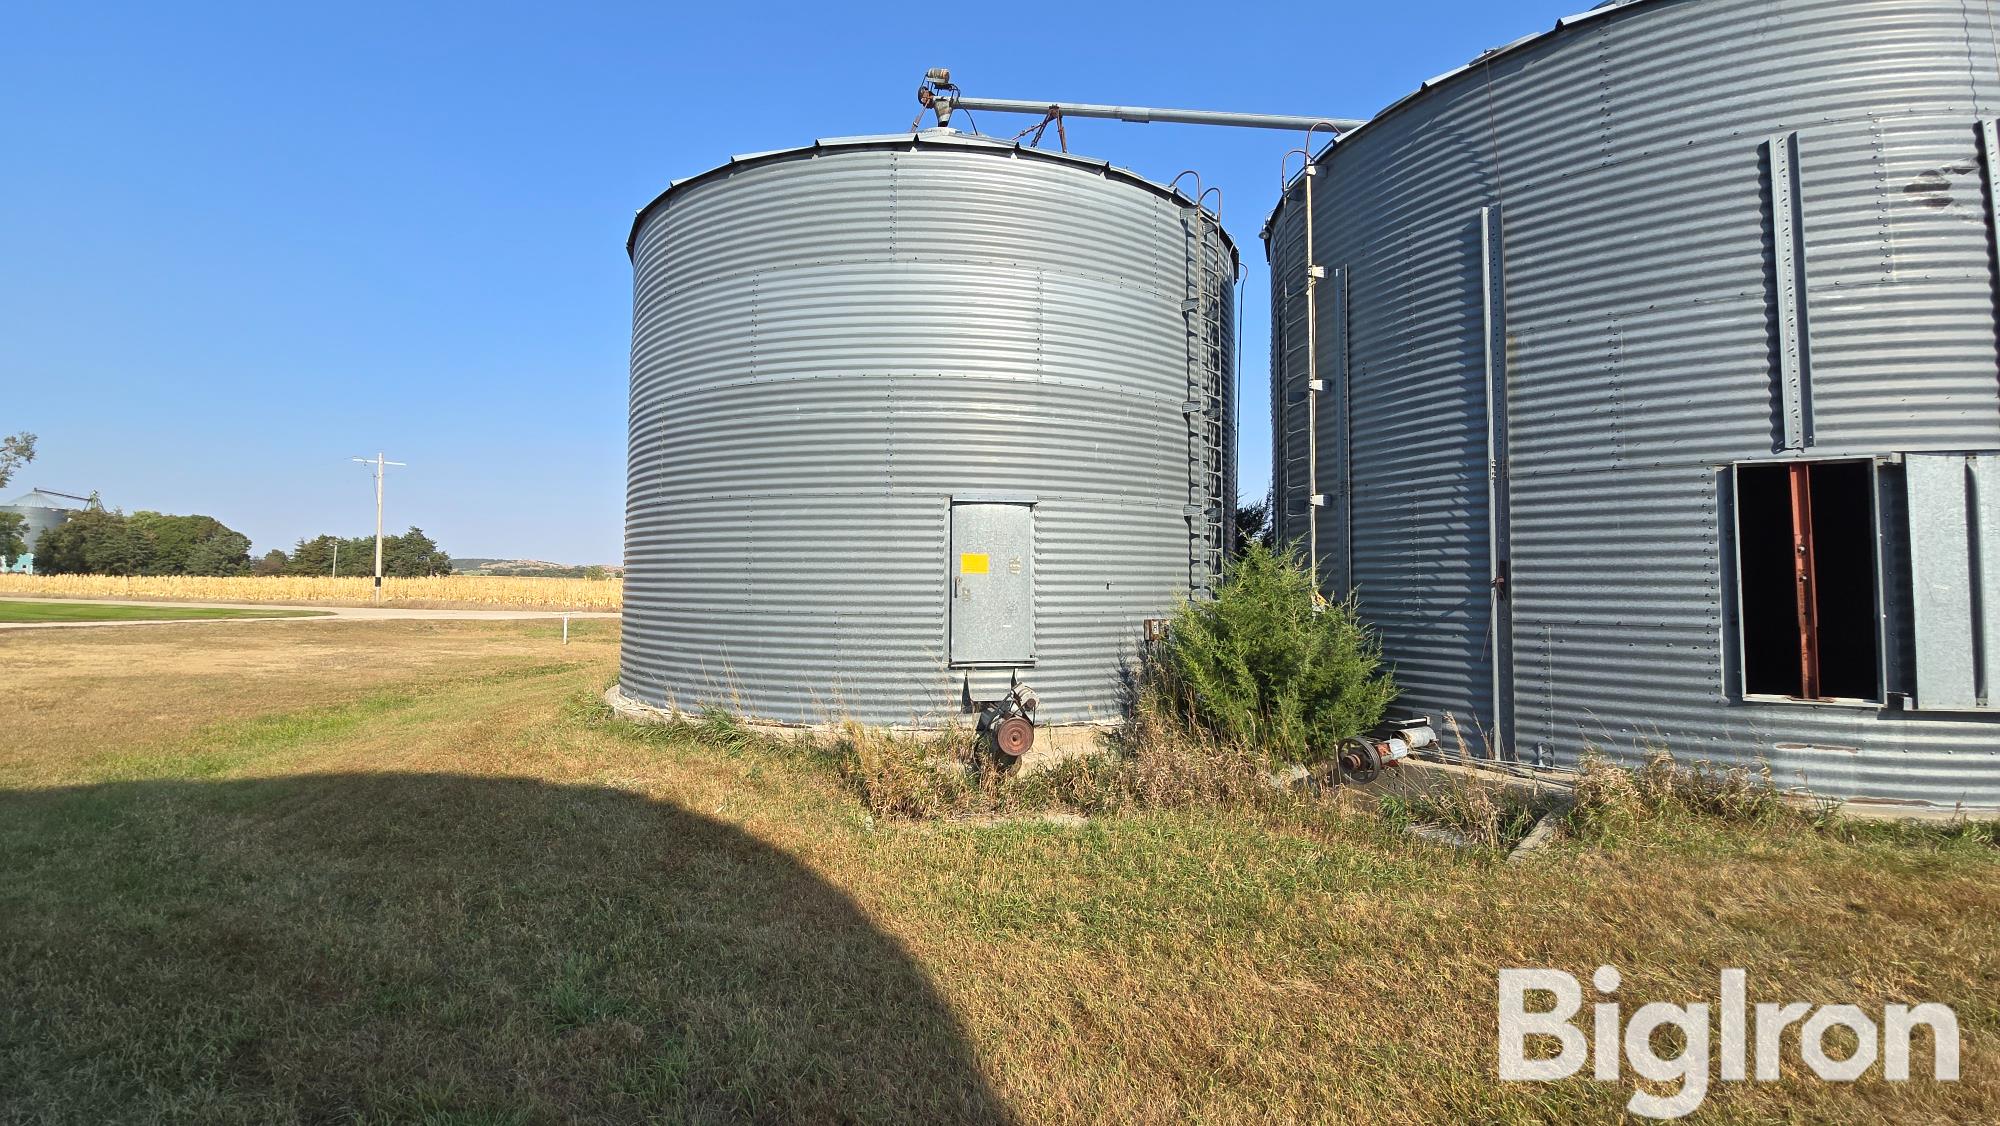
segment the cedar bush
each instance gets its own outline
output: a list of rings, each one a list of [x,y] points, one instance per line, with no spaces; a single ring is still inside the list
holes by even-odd
[[[1309,764],[1331,758],[1340,739],[1363,734],[1376,726],[1397,692],[1391,675],[1383,669],[1379,643],[1348,602],[1316,610],[1312,578],[1297,555],[1253,544],[1228,567],[1213,599],[1182,603],[1149,661],[1149,691],[1186,723],[1221,740],[1260,750],[1275,760]]]

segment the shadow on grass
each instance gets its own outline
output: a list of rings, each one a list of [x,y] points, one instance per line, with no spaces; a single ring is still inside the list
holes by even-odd
[[[526,1123],[553,1120],[1003,1120],[953,1016],[899,943],[877,931],[846,896],[794,860],[730,826],[620,790],[451,775],[357,775],[203,783],[125,783],[0,795],[0,1120],[415,1120]]]

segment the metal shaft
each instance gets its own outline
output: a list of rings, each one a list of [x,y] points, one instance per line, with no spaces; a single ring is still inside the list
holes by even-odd
[[[1269,114],[1063,102],[1049,102],[954,95],[937,98],[940,121],[948,121],[950,112],[955,109],[1040,115],[1056,110],[1064,117],[1104,118],[1136,123],[1158,122],[1281,130],[1303,130],[1329,127],[1336,133],[1345,133],[1364,124],[1360,119],[1328,118],[1300,115]]]
[[[1800,699],[1819,699],[1821,678],[1817,613],[1817,581],[1810,470],[1804,462],[1793,462],[1788,467],[1794,550],[1794,572],[1800,670]]]

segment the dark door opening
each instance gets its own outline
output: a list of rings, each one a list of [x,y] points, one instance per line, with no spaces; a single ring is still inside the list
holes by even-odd
[[[1876,700],[1880,690],[1877,590],[1872,467],[1866,460],[1744,465],[1736,467],[1736,511],[1744,693],[1802,699]]]

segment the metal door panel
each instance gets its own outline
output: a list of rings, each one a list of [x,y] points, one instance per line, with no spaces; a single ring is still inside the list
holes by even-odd
[[[1033,546],[1033,508],[1024,504],[998,503],[952,504],[949,570],[951,576],[950,629],[950,662],[955,665],[1026,665],[1034,661]]]
[[[1916,705],[1923,709],[1964,711],[1991,704],[1994,630],[1990,621],[1994,561],[1989,556],[2000,536],[2000,498],[1989,494],[1993,455],[1913,454],[1905,458],[1916,649]]]

